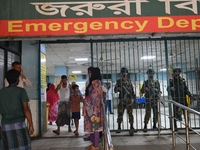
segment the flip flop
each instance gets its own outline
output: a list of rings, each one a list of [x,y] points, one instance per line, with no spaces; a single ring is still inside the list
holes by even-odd
[[[57,130],[53,130],[53,134],[54,133],[58,135],[60,135],[60,134]]]
[[[99,150],[99,146],[96,147],[92,145],[93,146],[89,147],[90,148],[86,150]]]
[[[74,134],[78,136],[80,134],[78,132],[74,132],[76,133]]]
[[[93,144],[90,145],[85,148],[87,150],[88,150],[92,145]]]

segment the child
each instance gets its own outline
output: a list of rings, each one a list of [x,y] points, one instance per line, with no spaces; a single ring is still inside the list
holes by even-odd
[[[79,121],[80,117],[80,102],[83,102],[83,98],[79,93],[78,95],[79,87],[79,86],[75,84],[72,86],[73,94],[71,94],[69,100],[70,104],[72,111],[71,109],[72,115],[72,119],[74,119],[75,125],[76,130],[74,131],[75,135],[76,135],[80,134],[78,132]],[[70,110],[70,107],[69,108]]]

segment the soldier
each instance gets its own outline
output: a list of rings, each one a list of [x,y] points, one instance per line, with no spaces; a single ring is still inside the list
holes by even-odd
[[[124,110],[127,109],[127,112],[129,116],[130,130],[129,134],[132,135],[133,135],[134,128],[133,127],[133,122],[132,105],[132,98],[135,98],[135,96],[133,88],[131,81],[127,78],[128,71],[127,68],[123,67],[122,69],[121,67],[121,75],[122,75],[121,79],[117,80],[114,90],[115,93],[119,92],[119,96],[118,111],[118,117],[117,121],[118,125],[118,129],[116,133],[120,133],[121,131],[121,124],[123,120],[123,118]]]
[[[158,120],[158,111],[157,100],[159,99],[160,93],[160,84],[158,80],[156,78],[154,81],[153,76],[155,73],[153,69],[148,69],[146,73],[148,76],[148,80],[144,81],[144,82],[140,91],[142,94],[145,93],[146,103],[146,112],[144,120],[144,132],[147,132],[147,125],[149,120],[151,116],[151,107],[153,110],[153,129],[156,129],[156,124]]]
[[[179,68],[174,68],[173,71],[173,79],[170,79],[170,90],[172,99],[177,102],[188,107],[188,105],[186,99],[186,95],[189,95],[187,96],[192,97],[192,95],[189,90],[187,86],[186,87],[185,79],[181,77],[180,78],[181,69]],[[174,109],[174,117],[179,119],[180,120],[181,120],[182,110],[178,107],[175,106]],[[175,129],[177,132],[177,127],[176,120],[174,120]],[[185,118],[185,115],[184,116]]]

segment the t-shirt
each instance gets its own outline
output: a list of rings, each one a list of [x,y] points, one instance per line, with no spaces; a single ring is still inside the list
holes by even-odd
[[[2,115],[2,124],[10,124],[20,122],[24,122],[25,120],[25,115],[23,109],[22,102],[29,102],[29,99],[27,94],[25,90],[26,89],[24,89],[20,87],[7,87],[0,90],[0,112]]]
[[[72,112],[80,112],[80,103],[83,98],[82,96],[78,94],[79,95],[74,96],[76,95],[73,94],[69,96],[71,97],[69,98],[70,102],[72,105]]]

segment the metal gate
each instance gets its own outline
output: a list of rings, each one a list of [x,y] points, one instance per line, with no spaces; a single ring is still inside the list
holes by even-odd
[[[173,38],[169,39],[145,39],[123,40],[100,40],[91,42],[91,57],[93,66],[98,66],[100,69],[102,74],[103,82],[105,86],[110,82],[112,86],[112,110],[115,114],[110,114],[108,110],[107,111],[108,122],[110,130],[117,130],[117,119],[118,115],[117,110],[119,93],[115,93],[113,89],[114,89],[116,82],[121,76],[120,69],[125,66],[128,70],[128,76],[132,82],[136,95],[136,99],[141,100],[140,97],[142,97],[140,90],[142,84],[147,78],[146,72],[150,67],[154,69],[155,72],[154,79],[158,79],[160,83],[160,89],[162,93],[160,99],[170,99],[170,95],[168,92],[169,79],[172,78],[172,67],[179,67],[182,69],[181,76],[186,79],[186,83],[191,93],[195,95],[199,95],[199,70],[198,66],[200,63],[199,57],[200,55],[200,38]],[[144,128],[145,105],[144,101],[135,101],[133,108],[134,124],[134,128],[140,130]],[[170,118],[165,115],[169,115],[171,110],[167,103],[160,107],[162,113],[161,118],[161,124],[162,128],[170,128]],[[190,113],[190,123],[191,127],[196,128],[200,128],[200,118]],[[129,124],[126,109],[123,116],[122,130],[125,130],[129,129]],[[190,107],[194,109],[199,110],[199,106],[197,105],[197,101],[192,101]],[[148,125],[148,129],[152,129],[153,115],[151,111],[151,117]],[[179,128],[183,128],[182,125],[178,124]]]

